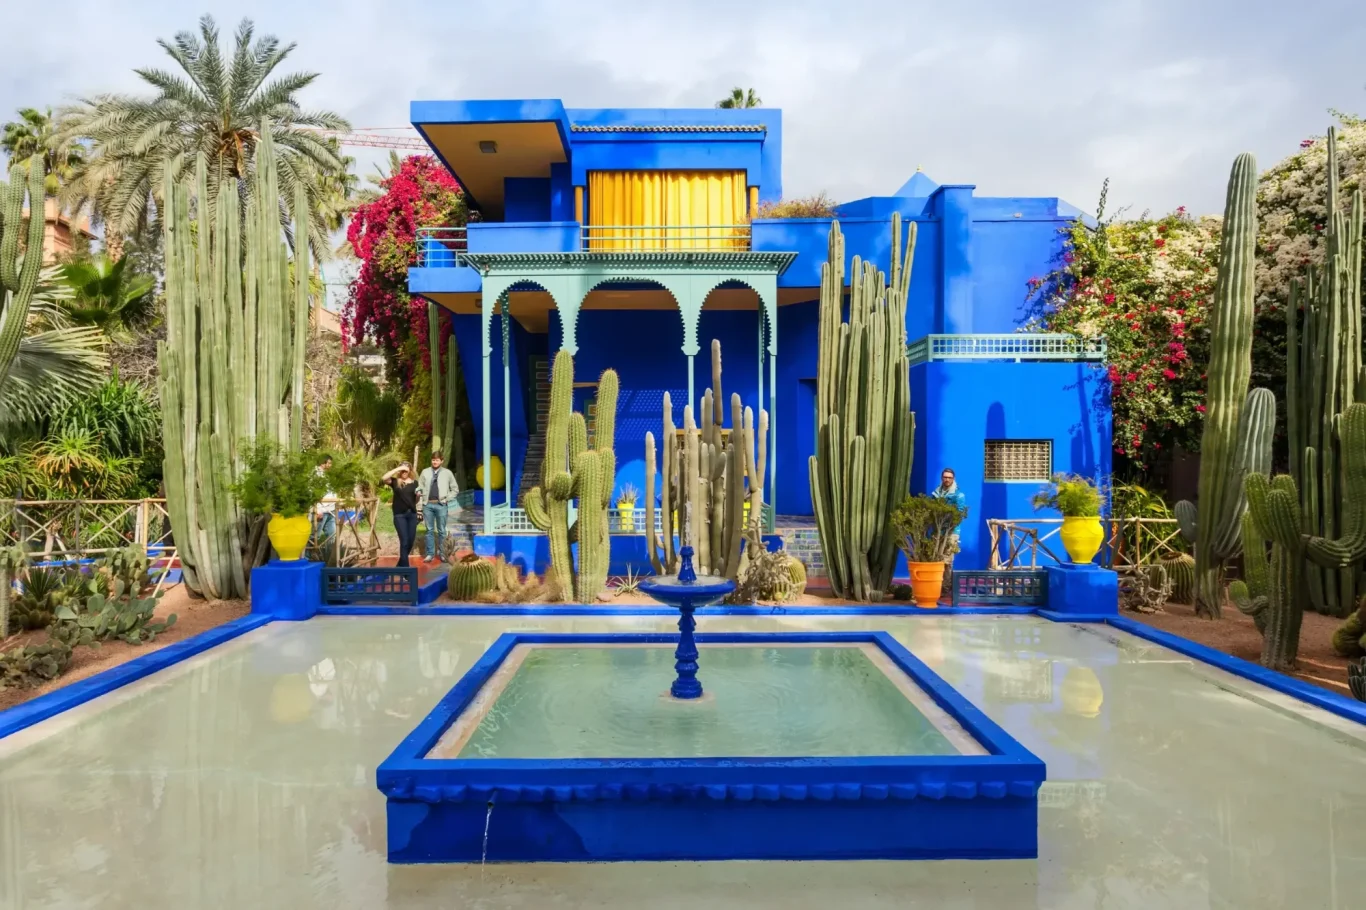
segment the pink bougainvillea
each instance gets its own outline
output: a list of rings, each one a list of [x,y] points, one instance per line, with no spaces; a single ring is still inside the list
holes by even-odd
[[[382,194],[371,202],[357,207],[347,228],[347,240],[362,266],[352,284],[343,315],[343,336],[348,343],[372,342],[378,346],[407,386],[415,369],[426,368],[428,332],[426,302],[407,293],[407,269],[417,261],[416,233],[419,228],[464,225],[470,216],[461,187],[435,157],[426,155],[406,157],[397,171],[381,181]]]
[[[1209,342],[1205,310],[1213,291],[1218,247],[1218,220],[1194,219],[1181,209],[1163,218],[1107,222],[1097,231],[1076,222],[1069,230],[1060,268],[1043,280],[1031,279],[1028,289],[1040,307],[1028,329],[1106,338],[1117,475],[1142,481],[1161,450],[1198,450],[1205,381],[1195,364],[1205,361]]]

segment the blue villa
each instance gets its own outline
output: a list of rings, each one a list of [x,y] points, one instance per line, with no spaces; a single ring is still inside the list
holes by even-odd
[[[596,379],[608,366],[619,371],[621,387],[616,440],[618,484],[644,489],[644,434],[660,432],[663,394],[670,392],[680,424],[682,402],[697,401],[710,382],[710,341],[722,342],[725,390],[771,411],[768,523],[809,563],[816,561],[807,462],[814,449],[818,298],[830,218],[753,218],[762,205],[782,199],[782,115],[775,109],[570,109],[557,100],[413,102],[410,120],[481,210],[482,220],[462,228],[429,228],[419,234],[420,262],[409,271],[409,289],[450,311],[483,460],[496,455],[508,468],[502,490],[491,487],[491,470],[474,497],[485,509],[475,549],[543,565],[545,547],[519,507],[521,493],[538,482],[549,357],[562,348],[575,355],[576,408],[591,416]],[[1023,334],[1028,280],[1055,267],[1066,225],[1083,213],[1057,198],[982,198],[971,185],[939,185],[918,171],[895,192],[836,205],[848,253],[888,268],[893,212],[919,224],[906,326],[916,427],[913,490],[932,489],[943,467],[953,467],[971,510],[961,536],[960,567],[985,567],[990,556],[986,519],[1031,516],[1030,498],[1053,471],[1108,476],[1111,429],[1103,345],[1067,337]],[[631,527],[613,545],[613,561],[645,565],[643,537]]]

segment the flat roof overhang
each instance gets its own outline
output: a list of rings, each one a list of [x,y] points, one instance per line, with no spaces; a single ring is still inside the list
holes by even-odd
[[[570,124],[562,103],[554,99],[530,100],[440,101],[413,101],[410,107],[410,122],[455,177],[478,208],[489,218],[501,218],[504,200],[504,179],[511,177],[549,178],[551,165],[568,162]],[[497,151],[490,153],[480,148],[483,143],[492,142]]]

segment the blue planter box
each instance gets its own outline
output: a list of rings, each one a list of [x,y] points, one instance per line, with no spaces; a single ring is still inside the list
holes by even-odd
[[[387,798],[388,858],[395,863],[645,860],[1033,858],[1037,856],[1037,792],[1045,777],[1045,765],[885,632],[698,635],[699,644],[739,643],[761,647],[774,643],[842,644],[871,642],[985,749],[982,755],[763,758],[537,759],[450,759],[424,758],[519,644],[654,644],[675,642],[677,637],[653,634],[561,635],[510,633],[502,635],[377,770],[377,785]]]

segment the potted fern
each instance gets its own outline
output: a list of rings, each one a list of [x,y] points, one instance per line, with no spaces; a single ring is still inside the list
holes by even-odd
[[[1049,486],[1034,496],[1032,502],[1035,509],[1053,508],[1063,515],[1063,523],[1060,536],[1071,561],[1077,565],[1091,564],[1104,542],[1104,534],[1099,515],[1103,500],[1101,491],[1090,479],[1077,475],[1057,474],[1051,480]]]
[[[244,458],[245,469],[232,489],[239,506],[251,514],[271,515],[266,534],[281,561],[296,561],[301,559],[311,534],[310,513],[329,490],[329,478],[318,466],[317,454],[310,451],[287,452],[271,439],[259,439],[251,445]]]
[[[907,496],[890,516],[891,527],[908,563],[913,597],[917,606],[932,608],[937,606],[942,590],[947,558],[958,551],[959,545],[956,530],[968,513],[951,501],[924,494]]]

